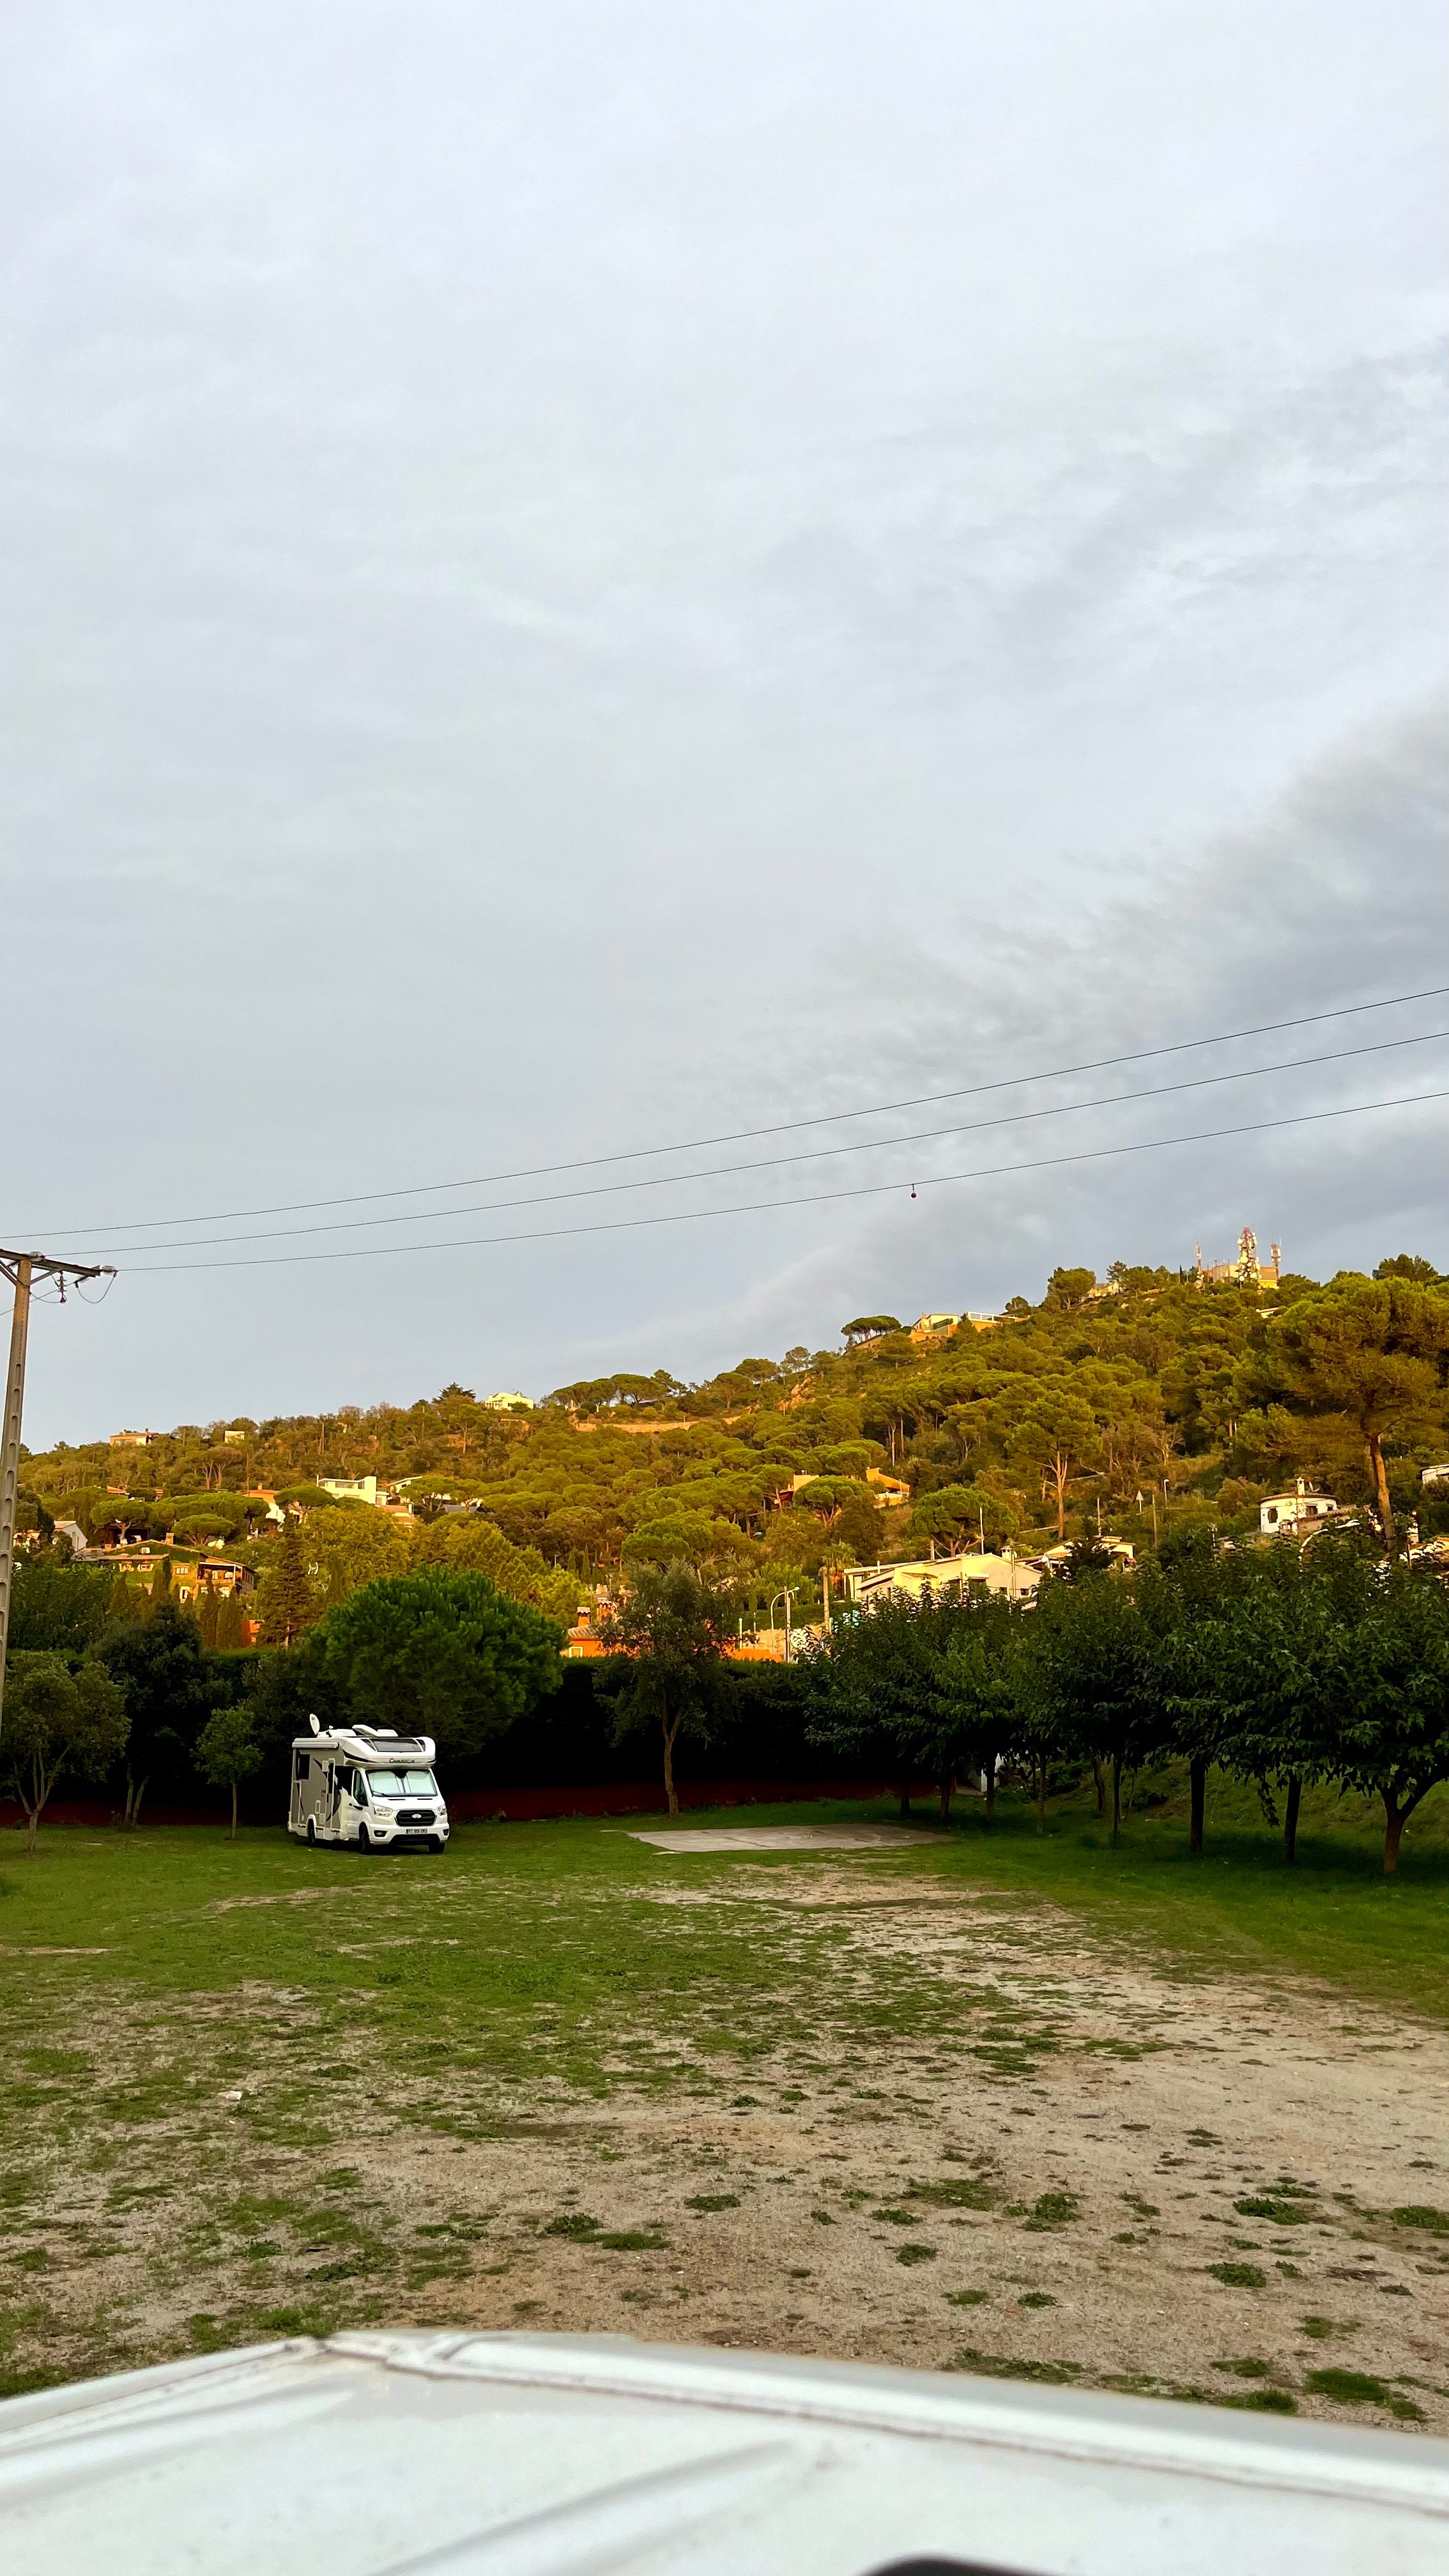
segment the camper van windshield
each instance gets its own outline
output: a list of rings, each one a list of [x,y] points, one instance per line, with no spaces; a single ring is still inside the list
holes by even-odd
[[[436,1783],[431,1770],[424,1768],[409,1768],[405,1770],[369,1768],[367,1776],[372,1795],[383,1797],[413,1797],[437,1795]]]

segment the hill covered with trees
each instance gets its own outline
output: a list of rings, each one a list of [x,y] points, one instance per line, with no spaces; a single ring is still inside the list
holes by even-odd
[[[789,1582],[804,1616],[822,1568],[985,1543],[1030,1551],[1101,1526],[1148,1552],[1170,1531],[1213,1526],[1232,1536],[1256,1530],[1259,1499],[1302,1476],[1346,1501],[1402,1518],[1422,1505],[1420,1468],[1449,1456],[1449,1293],[1428,1261],[1404,1254],[1323,1285],[1289,1276],[1275,1290],[1117,1264],[1102,1283],[1088,1269],[1058,1269],[1038,1302],[1014,1297],[997,1319],[918,1339],[886,1315],[854,1319],[833,1347],[745,1359],[696,1386],[662,1369],[566,1384],[532,1412],[491,1408],[457,1383],[417,1403],[178,1428],[140,1448],[68,1444],[24,1462],[32,1518],[76,1520],[90,1538],[149,1534],[192,1549],[219,1538],[274,1580],[283,1543],[261,1494],[294,1504],[316,1608],[419,1559],[484,1571],[513,1595],[564,1616],[582,1585],[630,1564],[688,1562],[759,1605]],[[323,1496],[317,1480],[370,1475],[414,1505],[412,1526]]]

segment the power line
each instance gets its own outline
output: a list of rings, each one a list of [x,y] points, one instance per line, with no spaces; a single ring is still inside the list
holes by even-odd
[[[569,1238],[602,1233],[690,1223],[753,1212],[765,1212],[889,1194],[905,1189],[901,1181],[857,1185],[847,1189],[698,1210],[667,1212],[561,1228],[537,1229],[499,1236],[450,1239],[444,1242],[377,1246],[281,1255],[246,1255],[239,1260],[138,1265],[125,1274],[134,1277],[185,1272],[210,1272],[233,1267],[278,1266],[384,1257]],[[1449,1089],[1252,1122],[1228,1128],[1150,1140],[962,1172],[929,1176],[911,1185],[914,1190],[1121,1157],[1198,1142],[1218,1140],[1449,1099]]]
[[[1164,1057],[1396,1007],[1449,993],[1448,985],[1390,997],[1102,1059],[854,1109],[820,1113],[753,1129],[563,1161],[453,1180],[224,1211],[169,1215],[149,1220],[92,1221],[45,1229],[56,1235],[137,1233],[173,1223],[231,1223],[254,1217],[420,1196],[611,1166],[627,1160],[643,1160],[801,1131],[806,1128],[886,1115],[921,1106],[930,1106]]]
[[[672,1188],[704,1180],[919,1144],[1227,1084],[1449,1038],[1449,1029],[1261,1065],[1084,1101],[1058,1103],[963,1125],[954,1125],[893,1137],[866,1140],[678,1174],[650,1176],[536,1195],[522,1199],[428,1212],[410,1210],[392,1215],[342,1220],[221,1237],[187,1238],[145,1246],[145,1250],[191,1249],[446,1219],[650,1189]]]

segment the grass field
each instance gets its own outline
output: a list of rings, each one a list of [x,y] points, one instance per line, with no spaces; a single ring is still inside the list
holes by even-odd
[[[51,1831],[34,1862],[0,1847],[0,1961],[8,2037],[0,2198],[0,2365],[9,2389],[280,2334],[382,2322],[618,2330],[1188,2394],[1272,2408],[1449,2426],[1449,1800],[1411,1828],[1398,1881],[1384,1883],[1371,1811],[1311,1801],[1293,1874],[1249,1796],[1218,1786],[1206,1856],[1191,1860],[1172,1782],[1114,1852],[1079,1800],[1057,1806],[1045,1839],[1010,1801],[988,1834],[978,1807],[903,1852],[680,1857],[640,1845],[618,1821],[464,1827],[445,1859],[309,1853],[277,1833]],[[889,1817],[821,1804],[688,1823]]]

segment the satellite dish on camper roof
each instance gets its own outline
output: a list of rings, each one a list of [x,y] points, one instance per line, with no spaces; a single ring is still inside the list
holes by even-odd
[[[309,1724],[313,1735],[320,1735],[321,1729],[319,1719],[315,1713],[309,1713]]]

